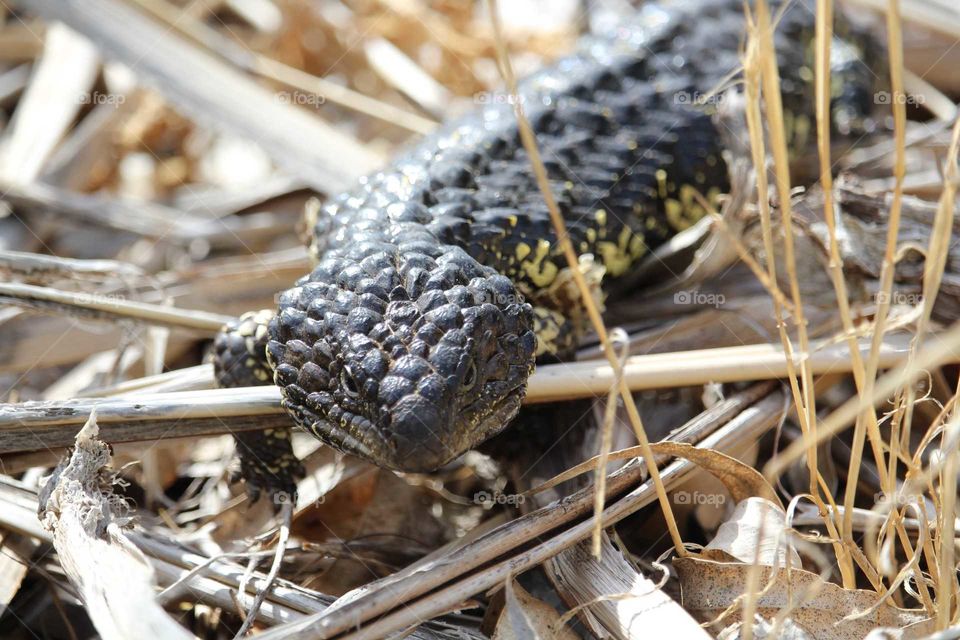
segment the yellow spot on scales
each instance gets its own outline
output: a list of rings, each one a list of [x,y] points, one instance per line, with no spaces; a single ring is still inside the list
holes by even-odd
[[[645,247],[642,237],[635,235],[629,227],[624,226],[618,236],[617,242],[605,241],[598,243],[598,251],[608,274],[615,277],[624,273],[644,251]]]
[[[527,243],[521,242],[516,245],[515,252],[518,261],[523,261],[531,252],[531,247]]]
[[[658,195],[661,199],[665,199],[668,193],[667,186],[667,172],[663,169],[658,169],[655,174],[657,182],[658,188]]]
[[[601,209],[597,209],[594,214],[595,219],[601,236],[605,235],[607,220],[607,215],[605,210]]]
[[[536,355],[538,357],[547,353],[556,353],[557,349],[557,340],[561,333],[561,328],[565,320],[562,314],[553,310],[538,306],[534,308],[534,330],[537,337],[537,348]]]
[[[553,262],[544,260],[549,256],[550,248],[550,243],[543,239],[539,239],[531,258],[523,262],[521,266],[522,271],[535,287],[542,288],[549,286],[557,276],[558,268]]]

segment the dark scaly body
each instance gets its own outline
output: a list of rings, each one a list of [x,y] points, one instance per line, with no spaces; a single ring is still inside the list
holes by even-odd
[[[544,204],[520,141],[512,106],[504,101],[457,120],[411,149],[387,169],[363,180],[357,189],[334,199],[316,215],[311,250],[318,263],[313,272],[281,295],[277,317],[270,323],[267,356],[286,406],[297,422],[331,445],[392,469],[432,470],[503,429],[516,414],[536,358],[568,358],[585,324]],[[628,276],[645,255],[704,215],[693,194],[714,198],[729,187],[721,135],[708,94],[737,70],[744,23],[740,0],[679,0],[645,5],[630,22],[584,40],[577,52],[521,83],[521,100],[535,131],[554,191],[576,249],[603,267],[602,287],[608,291]],[[789,131],[798,146],[812,140],[812,2],[791,5],[775,31]],[[860,126],[872,105],[873,71],[845,59],[833,112],[843,111],[847,133]],[[218,353],[240,353],[235,336],[228,331],[218,341]],[[230,383],[226,362],[220,362],[217,377]],[[843,42],[849,52],[859,45]]]

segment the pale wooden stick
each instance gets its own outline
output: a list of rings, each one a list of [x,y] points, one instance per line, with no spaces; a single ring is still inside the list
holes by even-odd
[[[182,309],[136,301],[125,300],[120,297],[104,294],[65,291],[53,288],[17,283],[0,283],[0,296],[27,302],[49,303],[83,309],[120,318],[128,318],[159,325],[190,329],[216,333],[226,323],[231,321],[234,317],[202,311]]]
[[[289,426],[289,421],[280,404],[281,396],[277,386],[258,387],[160,393],[138,393],[123,397],[91,398],[66,401],[47,401],[0,405],[0,454],[69,446],[76,432],[93,408],[97,409],[104,438],[112,443]],[[629,357],[623,370],[623,379],[631,390],[700,385],[710,382],[731,382],[784,378],[789,370],[782,350],[772,345],[747,346]],[[604,396],[617,379],[613,368],[601,361],[541,366],[529,380],[526,403],[535,403],[566,399]],[[852,364],[845,346],[830,344],[809,354],[795,353],[794,359],[807,358],[814,374],[850,373]],[[906,359],[907,337],[889,335],[880,354],[880,366],[888,369]],[[959,360],[960,354],[945,355],[945,360]],[[861,342],[861,351],[870,348],[865,342]]]

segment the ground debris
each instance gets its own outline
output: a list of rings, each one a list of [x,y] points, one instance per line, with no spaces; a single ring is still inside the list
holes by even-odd
[[[192,637],[184,628],[166,614],[154,599],[155,578],[151,565],[123,532],[131,523],[128,505],[111,490],[117,479],[109,466],[111,455],[109,446],[98,439],[95,411],[76,438],[76,445],[68,460],[63,461],[46,481],[41,492],[38,514],[45,528],[53,533],[53,543],[58,553],[61,566],[77,589],[98,632],[105,639],[140,637],[179,639]]]

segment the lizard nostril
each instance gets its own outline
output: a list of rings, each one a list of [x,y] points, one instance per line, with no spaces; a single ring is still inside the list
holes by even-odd
[[[470,391],[475,385],[478,380],[476,362],[471,362],[463,381],[462,386],[462,391]]]
[[[341,372],[341,388],[348,397],[355,398],[359,396],[359,390],[355,379],[349,368],[345,366]]]

